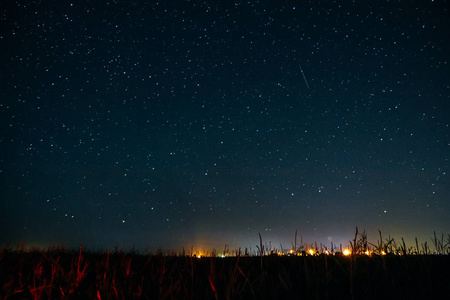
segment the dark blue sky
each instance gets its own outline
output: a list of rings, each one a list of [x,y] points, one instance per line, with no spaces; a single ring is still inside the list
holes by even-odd
[[[254,247],[259,242],[258,233],[275,247],[290,247],[296,228],[307,242],[348,243],[356,226],[369,232],[369,239],[377,239],[377,229],[398,238],[429,240],[434,231],[450,233],[449,161],[450,157],[450,17],[448,1],[377,1],[375,6],[362,1],[318,1],[278,4],[274,1],[235,2],[224,5],[225,1],[173,1],[169,4],[139,1],[115,1],[99,4],[95,1],[34,2],[27,4],[1,4],[0,51],[0,186],[0,243],[87,245],[91,248],[124,247],[177,249],[184,247],[222,248],[226,243],[233,247]]]

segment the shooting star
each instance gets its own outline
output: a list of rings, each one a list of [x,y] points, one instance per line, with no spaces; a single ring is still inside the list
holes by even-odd
[[[308,89],[310,89],[309,85],[306,78],[302,68],[300,63],[299,65],[300,69],[304,80]]]

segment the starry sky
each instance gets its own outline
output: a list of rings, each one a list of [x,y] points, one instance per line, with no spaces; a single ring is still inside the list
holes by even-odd
[[[70,247],[157,249],[204,248],[253,247],[259,243],[258,233],[275,248],[292,246],[296,229],[305,242],[348,244],[357,226],[367,231],[370,239],[377,241],[379,228],[383,234],[429,242],[433,232],[450,233],[450,14],[448,1],[293,1],[134,1],[3,1],[1,5],[0,42],[0,245],[22,243],[42,246],[60,243]]]

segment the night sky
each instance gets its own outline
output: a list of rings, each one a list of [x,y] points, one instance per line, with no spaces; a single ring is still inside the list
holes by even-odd
[[[379,228],[385,236],[430,242],[433,232],[450,233],[450,1],[272,1],[133,1],[1,1],[0,31],[0,245],[24,244],[43,246],[61,244],[70,247],[156,249],[224,248],[253,247],[259,243],[258,233],[275,248],[290,247],[297,229],[304,242],[348,244],[356,228],[367,230],[370,240],[377,241]]]

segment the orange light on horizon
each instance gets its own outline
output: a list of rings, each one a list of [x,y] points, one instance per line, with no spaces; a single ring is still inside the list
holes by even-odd
[[[314,255],[314,250],[313,249],[309,249],[308,252],[310,255]]]
[[[343,252],[344,255],[347,256],[351,254],[351,251],[349,249],[345,249]]]

